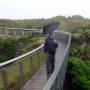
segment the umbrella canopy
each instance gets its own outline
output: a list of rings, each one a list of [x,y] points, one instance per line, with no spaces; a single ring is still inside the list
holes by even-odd
[[[59,22],[54,22],[44,27],[43,28],[43,34],[50,34],[55,30],[57,29],[60,24]]]

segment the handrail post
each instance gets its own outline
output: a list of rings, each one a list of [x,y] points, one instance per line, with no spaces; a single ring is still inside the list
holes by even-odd
[[[24,32],[23,27],[21,31],[22,31],[22,36],[24,36]]]
[[[23,69],[23,65],[20,61],[19,63],[19,69],[20,81],[20,85],[23,86],[24,82],[24,74]]]
[[[60,71],[56,79],[56,90],[62,90],[61,85],[61,83],[59,82],[61,82],[60,78],[61,80],[60,76],[61,78],[61,74]]]
[[[30,65],[31,77],[33,74],[33,67],[32,56],[30,56]]]
[[[40,60],[39,55],[40,55],[38,50],[37,54],[38,66],[40,69],[40,61],[39,58]]]
[[[17,30],[13,29],[13,35],[16,36],[16,31]]]
[[[55,90],[60,90],[60,85],[59,87],[60,83],[59,84],[60,81],[58,77],[56,79],[56,85],[55,83],[56,87],[55,85]]]
[[[6,27],[5,29],[5,31],[6,37],[8,35],[8,31]]]
[[[2,70],[1,69],[2,78],[3,86],[3,90],[7,90],[8,86],[7,78],[7,74],[6,71]]]
[[[56,90],[56,80],[53,84],[52,88],[50,89],[52,90]]]

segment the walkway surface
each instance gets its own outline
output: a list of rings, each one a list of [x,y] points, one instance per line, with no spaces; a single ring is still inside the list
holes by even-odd
[[[27,82],[22,89],[23,90],[43,90],[43,88],[45,85],[48,79],[46,71],[46,68],[44,64],[40,69],[32,78],[32,79]],[[62,60],[64,52],[66,48],[66,44],[62,42],[57,43],[59,44],[57,50],[55,60],[56,58],[55,65],[55,69],[58,63],[59,65],[61,63],[63,59]]]

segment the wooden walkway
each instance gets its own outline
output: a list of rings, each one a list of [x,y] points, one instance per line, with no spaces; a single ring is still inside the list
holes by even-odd
[[[48,79],[46,71],[46,68],[44,64],[40,69],[32,78],[32,79],[27,82],[21,90],[43,90],[43,88],[45,85]],[[57,43],[59,44],[57,50],[55,60],[56,58],[55,65],[55,69],[57,65],[59,62],[59,65],[61,61],[62,62],[63,55],[66,48],[66,44],[62,42]]]

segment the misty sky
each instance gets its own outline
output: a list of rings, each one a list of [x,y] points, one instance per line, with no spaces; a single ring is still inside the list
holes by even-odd
[[[83,16],[87,18],[90,18],[90,0],[0,0],[0,18],[5,19],[25,19],[40,18],[49,18],[55,16],[61,15],[66,16],[79,15]]]

